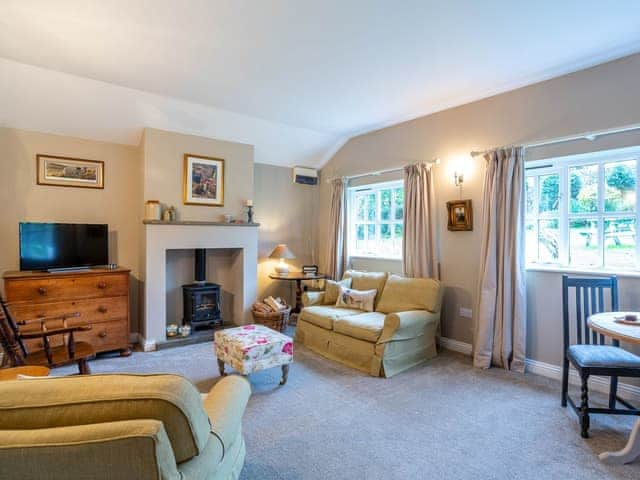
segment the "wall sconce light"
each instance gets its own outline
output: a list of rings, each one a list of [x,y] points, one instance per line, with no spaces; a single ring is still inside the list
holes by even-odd
[[[464,181],[464,174],[461,172],[456,171],[455,173],[454,171],[454,177],[455,185],[458,187],[462,186],[462,185]]]

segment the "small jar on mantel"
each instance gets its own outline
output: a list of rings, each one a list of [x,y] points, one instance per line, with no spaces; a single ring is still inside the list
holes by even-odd
[[[162,208],[160,202],[157,200],[147,200],[145,204],[145,220],[160,220],[162,213]]]

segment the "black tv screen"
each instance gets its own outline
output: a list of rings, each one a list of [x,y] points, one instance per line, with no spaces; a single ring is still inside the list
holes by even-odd
[[[72,268],[88,267],[108,264],[108,226],[104,224],[74,224],[52,223],[28,223],[24,222],[19,225],[20,261],[20,270],[46,270]]]

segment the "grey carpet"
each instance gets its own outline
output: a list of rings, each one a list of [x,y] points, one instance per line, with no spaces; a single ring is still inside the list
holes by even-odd
[[[473,369],[468,358],[446,351],[430,362],[388,379],[373,378],[327,360],[297,345],[287,386],[278,387],[280,369],[259,372],[250,376],[253,392],[243,423],[247,446],[247,457],[242,479],[582,479],[640,479],[640,463],[614,467],[601,464],[596,455],[602,451],[621,449],[625,444],[634,419],[600,415],[592,417],[592,439],[582,440],[574,413],[559,406],[559,383],[537,376],[512,374],[499,369],[484,371]],[[191,379],[201,391],[207,391],[219,378],[211,343],[148,353],[134,353],[130,358],[104,357],[90,363],[94,372],[168,372],[181,374]],[[56,369],[55,374],[71,373],[73,368]],[[596,396],[596,400],[604,401],[604,396]]]

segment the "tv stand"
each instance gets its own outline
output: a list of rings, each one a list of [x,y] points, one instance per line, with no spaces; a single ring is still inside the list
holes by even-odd
[[[119,267],[114,269],[100,268],[89,268],[81,270],[48,272],[38,271],[21,271],[7,272],[3,275],[6,298],[12,313],[17,321],[35,319],[39,317],[59,315],[78,312],[81,317],[68,320],[73,324],[87,324],[93,328],[88,331],[75,333],[75,340],[88,342],[99,352],[119,350],[123,357],[131,354],[129,343],[130,330],[129,307],[129,269]],[[26,341],[27,348],[43,348],[37,344],[40,339]]]

